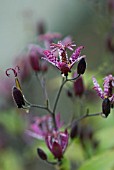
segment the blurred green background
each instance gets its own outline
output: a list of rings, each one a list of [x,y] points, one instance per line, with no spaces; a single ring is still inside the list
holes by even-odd
[[[5,78],[6,80],[5,70],[10,67],[11,67],[16,57],[22,53],[27,48],[28,44],[36,42],[37,38],[37,24],[43,21],[45,24],[47,32],[58,32],[65,36],[70,35],[77,46],[83,45],[86,48],[82,51],[87,57],[87,70],[84,76],[84,82],[86,91],[85,95],[82,99],[78,98],[75,99],[74,103],[66,96],[67,92],[67,89],[72,89],[72,84],[68,84],[62,93],[57,109],[61,114],[62,119],[67,123],[73,108],[78,117],[80,113],[84,113],[88,107],[91,113],[101,112],[101,101],[92,90],[93,85],[91,78],[94,75],[102,86],[104,76],[110,73],[114,75],[114,54],[107,46],[107,38],[110,33],[113,38],[113,24],[114,14],[112,10],[108,5],[108,0],[47,0],[23,0],[25,1],[16,0],[4,1],[0,0],[0,54],[1,58],[0,65],[0,108],[0,170],[19,170],[54,169],[54,167],[46,164],[38,158],[36,150],[38,147],[43,145],[47,152],[49,152],[44,143],[35,139],[28,137],[25,133],[25,131],[28,127],[28,123],[32,116],[46,114],[41,110],[32,109],[29,115],[22,111],[16,109],[11,96],[11,86],[9,89],[9,93],[7,98],[7,91],[9,87],[5,86],[4,93],[1,87]],[[90,124],[94,130],[94,136],[99,142],[99,146],[94,152],[90,146],[85,150],[80,144],[80,140],[77,140],[71,145],[66,153],[66,157],[71,161],[71,169],[79,169],[79,165],[82,165],[82,169],[79,170],[93,169],[94,165],[98,165],[95,170],[113,170],[114,166],[113,160],[114,156],[114,112],[112,109],[111,113],[107,119],[103,119],[102,117],[94,118],[89,118],[83,122],[86,124]],[[43,102],[42,92],[40,86],[35,79],[34,74],[30,79],[28,79],[22,84],[24,93],[30,101],[41,103]],[[51,68],[51,69],[47,74],[47,88],[51,105],[53,104],[53,100],[58,89],[61,79],[59,72]],[[102,166],[102,162],[106,162]],[[107,157],[109,158],[106,163]],[[67,102],[67,108],[65,107]]]

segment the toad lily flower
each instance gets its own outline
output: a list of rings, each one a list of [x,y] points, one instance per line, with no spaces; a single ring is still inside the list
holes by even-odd
[[[51,116],[49,115],[44,115],[46,116],[39,117],[35,117],[32,124],[30,126],[29,130],[26,131],[26,132],[28,135],[38,139],[44,140],[47,135],[47,134],[51,134],[54,129],[53,128],[53,121]],[[61,126],[63,125],[63,122],[60,121],[60,114],[58,114],[60,113],[56,114],[56,124],[58,129],[62,127]]]
[[[98,96],[102,98],[103,99],[102,108],[103,113],[106,118],[110,112],[110,108],[113,107],[114,101],[114,94],[112,94],[112,92],[114,85],[114,77],[111,75],[109,75],[105,77],[104,80],[103,86],[104,88],[104,92],[102,89],[95,78],[93,77],[94,90],[97,92]]]
[[[69,59],[68,56],[68,55],[66,50],[68,49],[72,51],[73,51],[73,47],[77,45],[70,43],[66,43],[68,44],[61,42],[63,41],[59,41],[58,44],[52,43],[50,46],[50,48],[53,50],[44,50],[44,55],[46,56],[41,58],[47,61],[58,68],[64,76],[68,76],[68,73],[71,72],[71,69],[75,63],[80,61],[83,58],[85,58],[85,56],[80,56],[81,51],[84,47],[82,46],[78,47],[70,57]]]
[[[61,158],[62,158],[65,151],[67,147],[68,143],[69,136],[67,130],[66,130],[63,132],[54,131],[53,134],[48,134],[45,139],[47,145],[49,149],[52,153],[56,159],[61,160]]]

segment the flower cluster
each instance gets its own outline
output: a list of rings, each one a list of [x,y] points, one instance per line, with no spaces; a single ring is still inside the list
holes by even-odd
[[[30,126],[30,130],[27,130],[26,132],[29,136],[36,137],[34,138],[45,140],[47,146],[53,154],[55,158],[57,158],[59,160],[62,158],[66,148],[67,148],[69,136],[67,130],[66,130],[63,132],[60,131],[59,129],[60,129],[63,124],[60,120],[60,114],[56,114],[56,122],[57,128],[58,130],[54,130],[53,123],[53,121],[51,115],[47,115],[42,117],[35,117],[32,124]]]
[[[67,37],[60,41],[61,35],[57,33],[51,34],[52,33],[41,34],[38,38],[42,45],[43,41],[43,47],[38,45],[32,44],[29,45],[27,56],[26,61],[27,59],[27,69],[29,64],[29,68],[30,70],[30,66],[34,72],[36,77],[40,84],[45,95],[45,101],[43,105],[35,104],[28,101],[25,97],[21,86],[20,79],[23,80],[18,75],[22,67],[17,66],[13,68],[9,68],[6,70],[6,74],[8,77],[10,76],[9,71],[13,71],[14,76],[15,80],[15,84],[12,89],[12,95],[15,102],[18,108],[27,111],[30,113],[32,108],[43,109],[48,113],[42,116],[41,115],[37,116],[35,115],[29,125],[26,131],[25,130],[26,134],[39,140],[45,142],[45,145],[53,155],[53,160],[49,160],[51,159],[44,149],[40,145],[37,149],[37,153],[40,158],[48,163],[58,165],[62,164],[62,161],[65,155],[64,155],[70,142],[74,140],[68,140],[78,137],[83,148],[85,149],[88,140],[93,149],[98,145],[98,142],[94,139],[93,135],[93,131],[90,126],[86,126],[80,123],[80,121],[87,117],[92,116],[96,116],[101,115],[101,113],[89,114],[88,110],[87,113],[78,117],[73,112],[71,121],[68,125],[64,124],[60,119],[60,113],[56,112],[61,93],[65,84],[68,82],[72,82],[73,84],[72,88],[72,92],[68,91],[68,96],[72,98],[73,103],[75,104],[74,99],[78,96],[78,100],[81,100],[81,104],[84,98],[85,92],[85,88],[82,75],[85,73],[86,68],[86,64],[85,55],[80,55],[85,46],[79,46],[74,51],[75,45],[72,41],[71,37]],[[108,116],[112,107],[114,103],[114,96],[113,92],[114,82],[114,77],[111,75],[109,75],[104,78],[104,84],[103,82],[104,91],[100,86],[97,81],[93,76],[94,89],[97,93],[103,100],[102,105],[102,113],[106,117]],[[46,85],[44,80],[46,77],[46,73],[49,68],[47,63],[51,63],[54,66],[60,71],[63,76],[62,78],[62,82],[60,86],[54,101],[53,106],[50,103],[47,93]],[[76,69],[74,71],[73,66],[77,63]],[[69,73],[73,71],[71,78]],[[29,74],[29,70],[26,70],[26,73]],[[23,63],[26,65],[26,62]],[[82,112],[82,109],[79,110]]]

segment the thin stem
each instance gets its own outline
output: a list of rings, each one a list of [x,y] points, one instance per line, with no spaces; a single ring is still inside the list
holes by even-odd
[[[69,79],[66,80],[68,81],[72,81],[77,80],[80,76],[80,75],[79,73],[76,77]]]
[[[103,113],[101,112],[97,113],[90,114],[86,113],[86,114],[79,117],[76,121],[77,122],[78,122],[88,117],[92,117],[101,115]]]
[[[63,78],[62,83],[57,94],[56,99],[54,105],[53,112],[54,114],[58,103],[58,102],[62,89],[66,82],[71,81],[78,79],[80,75],[78,74],[75,78],[69,79],[67,79],[67,76],[65,80]]]
[[[103,113],[102,112],[90,114],[87,112],[87,113],[81,116],[77,119],[70,123],[67,127],[68,128],[72,126],[72,125],[77,123],[82,120],[88,117],[92,117],[99,116]]]
[[[77,75],[75,78],[71,79],[67,79],[67,77],[66,77],[65,81],[63,77],[62,82],[56,97],[53,109],[52,116],[54,124],[55,129],[57,130],[56,120],[55,117],[55,113],[56,109],[59,99],[60,95],[64,85],[65,85],[65,83],[69,81],[75,80],[81,75]]]
[[[62,79],[62,83],[57,94],[56,98],[53,109],[53,113],[55,114],[55,112],[58,102],[61,92],[63,87],[67,81],[67,79],[63,80]]]
[[[24,101],[30,106],[28,107],[33,107],[46,110],[51,114],[52,114],[54,113],[50,110],[52,109],[49,109],[48,105],[46,106],[41,105],[33,104],[26,100],[24,96]]]

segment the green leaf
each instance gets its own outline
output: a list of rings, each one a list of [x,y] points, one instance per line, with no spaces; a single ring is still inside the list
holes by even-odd
[[[95,137],[99,142],[99,150],[101,151],[112,148],[113,146],[114,148],[114,127],[108,127],[103,129],[102,129],[96,132]]]
[[[83,161],[84,159],[84,152],[81,146],[79,141],[77,140],[76,140],[72,142],[68,147],[65,153],[65,155],[69,160],[74,161]]]
[[[26,122],[23,118],[23,116],[19,113],[18,113],[16,109],[12,110],[8,110],[7,112],[1,112],[0,115],[1,113],[0,119],[0,123],[4,124],[6,128],[9,132],[16,133],[20,132],[19,133],[23,131],[24,130],[27,123]]]
[[[111,170],[114,166],[114,151],[108,151],[106,152],[101,154],[93,157],[92,159],[85,161],[81,167],[80,166],[79,170]]]
[[[0,159],[1,157],[0,162],[0,169],[7,170],[23,170],[23,162],[21,157],[16,153],[12,150],[10,149],[6,150],[5,152],[1,152],[0,155]]]

